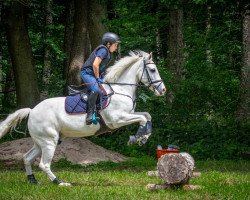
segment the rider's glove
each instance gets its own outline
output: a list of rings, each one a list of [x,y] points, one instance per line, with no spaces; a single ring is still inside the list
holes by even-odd
[[[103,84],[105,82],[100,78],[98,78],[96,79],[99,84]]]

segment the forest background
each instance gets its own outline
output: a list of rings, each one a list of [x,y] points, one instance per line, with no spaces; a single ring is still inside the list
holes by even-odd
[[[90,137],[89,139],[102,146],[129,156],[139,157],[145,154],[155,156],[155,149],[158,143],[165,147],[169,144],[179,145],[182,151],[187,151],[198,159],[241,159],[249,153],[250,133],[250,8],[249,1],[203,0],[136,0],[67,0],[1,0],[0,5],[0,43],[1,47],[0,58],[0,111],[2,119],[15,110],[24,107],[33,107],[42,100],[48,98],[67,95],[66,86],[70,84],[80,84],[79,69],[90,53],[100,42],[102,34],[109,30],[118,34],[122,40],[121,49],[121,55],[126,56],[129,50],[139,49],[149,52],[153,52],[154,58],[168,91],[165,97],[156,97],[149,90],[138,88],[137,110],[149,112],[152,116],[153,128],[153,133],[145,146],[126,146],[127,138],[136,132],[138,125],[132,125],[121,129],[112,134],[107,134],[97,137]],[[0,142],[25,137],[18,133],[14,133],[10,136],[4,137]],[[22,124],[21,129],[26,130],[26,124]]]

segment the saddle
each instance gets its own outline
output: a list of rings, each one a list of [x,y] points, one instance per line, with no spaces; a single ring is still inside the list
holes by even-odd
[[[88,89],[83,85],[79,86],[72,85],[68,86],[68,96],[66,96],[65,103],[65,111],[69,114],[82,114],[87,112],[87,104],[89,93]],[[110,99],[109,95],[106,92],[102,87],[102,95],[99,95],[98,100],[97,98],[96,109],[99,111],[104,109],[109,105]]]

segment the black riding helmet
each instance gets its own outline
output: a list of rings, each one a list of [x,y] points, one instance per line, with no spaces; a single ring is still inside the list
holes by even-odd
[[[121,43],[119,36],[117,34],[110,32],[108,32],[104,34],[102,38],[102,44],[105,44],[109,42],[112,43]]]

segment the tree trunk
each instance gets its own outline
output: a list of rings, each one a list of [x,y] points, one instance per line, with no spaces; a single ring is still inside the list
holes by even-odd
[[[159,29],[157,29],[156,36],[156,49],[157,61],[161,60],[160,59],[161,53],[161,43]]]
[[[93,0],[91,1],[90,2],[89,23],[89,26],[88,31],[89,29],[89,35],[91,43],[91,48],[92,50],[101,43],[101,39],[103,34],[108,31],[108,30],[104,22],[107,18],[107,8],[105,4],[103,3],[99,3],[99,1],[97,0]]]
[[[0,103],[2,101],[3,93],[3,86],[2,88],[3,80],[3,76],[2,61],[2,56],[0,51]],[[0,110],[2,110],[2,104],[0,104]]]
[[[236,112],[236,119],[243,122],[249,118],[250,108],[250,57],[250,4],[245,5],[245,9],[243,17],[243,37],[242,41],[243,51],[242,63],[243,65],[241,71],[241,83],[240,94],[241,100],[239,104],[238,108]]]
[[[3,82],[3,70],[2,63],[3,55],[3,51],[1,48],[0,55],[0,102],[2,102],[3,92],[3,86],[2,88]],[[0,38],[2,38],[3,29],[2,31],[3,24],[2,19],[2,14],[3,2],[0,2]],[[0,108],[2,111],[2,104],[0,104]],[[0,41],[0,45],[2,46],[2,41]]]
[[[5,110],[11,106],[9,105],[14,105],[11,103],[15,102],[13,100],[15,97],[15,88],[14,81],[13,68],[11,65],[7,70],[5,79],[4,83],[5,82],[3,89],[3,93],[4,95],[2,101],[2,106]]]
[[[64,65],[63,76],[64,80],[68,80],[68,76],[70,60],[70,55],[73,39],[73,27],[74,7],[74,2],[73,0],[69,0],[66,4],[66,21],[65,25],[64,42],[64,48],[65,56]],[[66,94],[67,87],[65,86],[64,91],[65,96]],[[66,84],[67,86],[67,83]]]
[[[176,81],[178,81],[182,79],[182,75],[183,55],[183,49],[184,45],[183,40],[183,35],[182,31],[183,23],[183,12],[182,8],[177,10],[171,10],[170,13],[170,17],[168,37],[168,52],[167,56],[168,60],[168,64],[167,66],[173,74],[174,77]]]
[[[37,78],[33,61],[32,49],[31,49],[26,21],[27,15],[27,11],[25,6],[17,1],[13,1],[11,7],[8,18],[7,31],[8,46],[9,50],[14,71],[15,82],[16,86],[17,102],[17,107],[33,107],[38,103],[39,99],[39,94],[37,82]]]
[[[212,26],[211,25],[211,7],[209,4],[207,7],[207,14],[206,29],[206,34],[208,38],[211,31]],[[212,63],[213,59],[212,61],[212,57],[211,48],[209,44],[208,45],[206,51],[206,60],[209,67],[211,67]]]
[[[50,48],[48,42],[48,40],[51,34],[50,33],[50,26],[51,26],[53,22],[52,11],[52,0],[47,0],[46,5],[46,15],[45,38],[45,42],[44,59],[43,78],[43,89],[41,93],[41,98],[42,100],[48,98],[48,87],[51,73],[51,69],[50,52]]]
[[[81,82],[80,74],[80,70],[83,64],[86,57],[87,39],[87,27],[88,23],[87,18],[88,14],[88,1],[86,0],[76,0],[74,1],[75,7],[74,22],[73,41],[70,56],[70,62],[68,76],[67,83],[70,84],[79,85]]]
[[[194,168],[194,161],[192,157],[189,154],[185,153],[169,153],[171,154],[166,154],[164,155],[158,160],[157,167],[160,177],[164,180],[166,184],[171,185],[183,185],[188,183],[190,178],[192,177],[192,173]]]

